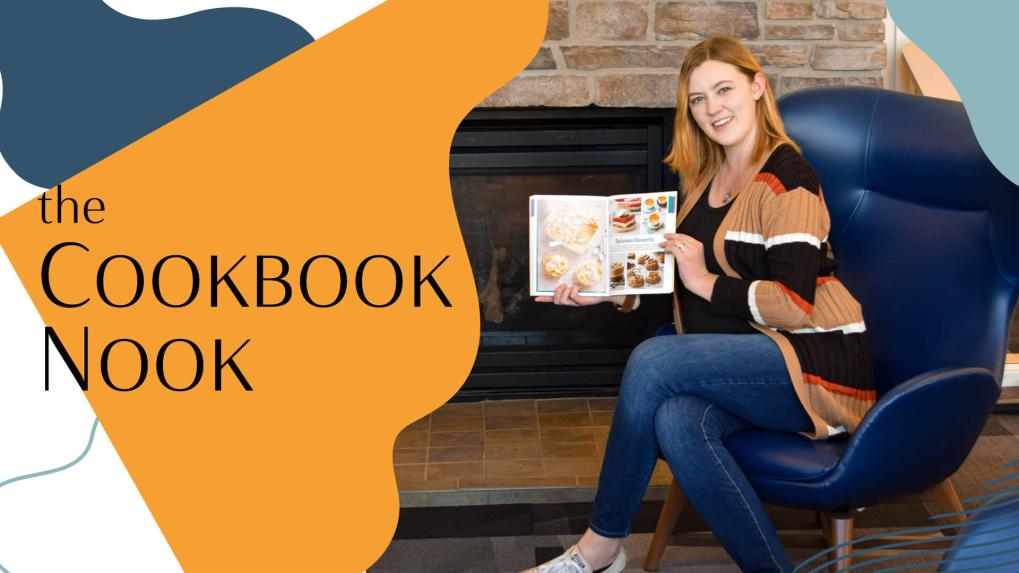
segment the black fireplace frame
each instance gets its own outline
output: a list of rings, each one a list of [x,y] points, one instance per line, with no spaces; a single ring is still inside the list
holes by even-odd
[[[646,175],[649,192],[675,188],[679,185],[675,174],[659,161],[651,161],[650,157],[664,158],[667,144],[672,138],[675,109],[588,108],[542,108],[476,109],[465,117],[453,139],[450,158],[450,169],[480,169],[498,167],[538,168],[619,165],[647,165]],[[556,154],[536,151],[552,145],[585,149]],[[601,121],[608,128],[603,131],[594,130]],[[622,128],[629,121],[635,126],[630,129]],[[536,149],[535,153],[520,152],[521,149]],[[506,153],[493,152],[492,149],[506,149]],[[480,150],[490,150],[481,154],[469,153]],[[632,149],[643,144],[647,150]],[[558,132],[549,139],[549,130]]]

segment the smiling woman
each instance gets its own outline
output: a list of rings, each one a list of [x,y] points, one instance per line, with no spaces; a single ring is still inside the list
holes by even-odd
[[[715,37],[699,44],[689,52],[681,71],[678,88],[676,126],[673,148],[664,161],[682,176],[684,191],[688,192],[712,174],[718,173],[711,197],[725,199],[714,203],[727,203],[747,182],[749,168],[780,143],[789,144],[799,152],[798,147],[785,133],[775,99],[758,62],[739,41],[728,37]]]
[[[566,554],[533,570],[539,572],[616,573],[625,570],[627,558],[622,548],[660,452],[665,457],[684,495],[699,511],[727,551],[744,571],[788,571],[793,568],[755,491],[724,444],[730,434],[749,427],[813,434],[816,439],[853,432],[875,399],[869,343],[860,305],[834,275],[836,263],[828,238],[830,221],[817,176],[784,130],[773,95],[760,66],[748,49],[733,37],[713,37],[690,49],[680,70],[674,142],[665,162],[682,176],[682,200],[675,233],[665,233],[661,246],[675,256],[677,270],[674,315],[678,336],[658,336],[639,344],[629,356],[608,438],[589,530]],[[576,288],[563,284],[552,301],[579,307],[603,300],[576,295]],[[624,310],[636,303],[630,299],[622,304]]]

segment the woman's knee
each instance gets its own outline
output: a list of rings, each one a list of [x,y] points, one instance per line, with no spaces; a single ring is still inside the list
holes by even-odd
[[[694,437],[700,438],[701,426],[713,405],[709,402],[696,396],[685,394],[680,394],[663,402],[656,410],[654,424],[657,439],[663,450],[669,448],[683,447]]]
[[[662,337],[648,338],[636,346],[629,356],[622,380],[620,391],[621,398],[626,394],[645,395],[665,381],[666,365],[669,358],[675,356],[673,341],[665,340],[673,337]]]
[[[750,423],[708,400],[689,394],[679,394],[661,404],[655,414],[655,427],[656,437],[663,450],[671,444],[673,448],[680,447],[702,448],[706,443],[722,443],[733,433],[751,425]]]
[[[655,361],[674,354],[675,347],[683,342],[679,335],[666,335],[664,336],[655,336],[644,340],[636,346],[630,355],[630,360],[635,360],[639,362]]]

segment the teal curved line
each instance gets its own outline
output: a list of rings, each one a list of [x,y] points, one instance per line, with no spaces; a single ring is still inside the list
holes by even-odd
[[[795,567],[793,571],[800,571],[806,568],[809,563],[817,561],[845,546],[850,546],[866,540],[877,539],[904,534],[917,533],[926,530],[940,530],[960,527],[959,523],[934,527],[926,527],[880,533],[837,545],[816,553]],[[942,517],[973,513],[975,519],[968,520],[969,523],[976,523],[981,521],[978,514],[993,508],[1009,505],[1016,502],[1019,498],[1014,497],[997,502],[991,501],[976,509],[935,515],[929,518],[933,520]],[[851,558],[879,550],[892,548],[899,545],[913,545],[935,540],[931,539],[887,544],[877,547],[854,551],[847,556]],[[963,501],[971,501],[995,497],[1019,489],[1019,486],[1011,486],[986,495],[967,498]],[[833,556],[806,573],[813,573],[818,572],[830,565],[843,559]],[[900,558],[938,552],[935,550],[917,550],[893,557]],[[955,534],[941,537],[936,541],[941,541],[968,536],[960,531]],[[872,559],[839,571],[847,571],[863,565],[885,560],[883,559]],[[889,569],[881,569],[882,573],[901,570],[903,566]],[[1019,464],[1019,458],[1006,464],[1006,468]],[[1003,479],[998,479],[986,484],[985,488],[992,484],[1001,483]],[[1008,562],[1007,564],[1019,563],[1018,560]],[[1007,526],[1002,529],[1010,529],[1016,526]],[[938,560],[935,564],[943,562]]]
[[[869,558],[863,561],[857,561],[858,557],[868,553],[892,549],[903,546],[918,545],[924,543],[942,542],[946,540],[956,539],[957,535],[944,536],[946,537],[927,540],[905,541],[887,544],[852,552],[844,557],[833,558],[812,569],[810,573],[822,571],[837,562],[849,558],[854,561],[853,565],[843,568],[839,568],[838,572],[846,572],[865,567],[870,567],[878,563],[914,557],[946,553],[944,548],[917,550],[890,556],[876,557]],[[1009,549],[999,552],[979,555],[971,557],[955,558],[951,560],[952,563],[1014,553],[1014,550]],[[1010,541],[1006,539],[975,544],[969,547],[986,547]],[[985,533],[994,533],[1019,528],[1016,524],[1003,527],[985,531]],[[941,560],[924,562],[924,565],[935,565],[949,561]],[[878,570],[871,570],[872,573],[879,571],[892,571],[897,569],[882,569]],[[888,535],[895,535],[895,532]]]
[[[929,516],[929,520],[937,520],[949,517],[960,516],[966,517],[971,515],[976,516],[977,514],[985,512],[993,508],[997,508],[1019,503],[1019,496],[1000,502],[996,503],[989,501],[982,506],[972,509],[955,512],[941,513]]]
[[[960,570],[959,573],[965,572],[984,571],[988,571],[988,570],[1001,572],[1001,565],[1010,565],[1019,564],[1019,560],[1013,560],[984,566]],[[916,564],[907,564],[891,568],[877,570],[873,573],[889,573],[911,569],[915,570]],[[923,565],[934,565],[946,562],[944,560],[927,563]]]
[[[1018,477],[1019,477],[1019,472],[1015,472],[999,478],[993,480],[987,483],[984,487],[991,487],[1000,483],[1002,483]]]
[[[0,482],[0,488],[13,483],[24,480],[56,473],[70,468],[80,462],[89,452],[93,444],[95,435],[98,425],[98,418],[96,418],[93,423],[88,441],[82,453],[74,460],[60,467],[15,477],[2,482]]]
[[[950,563],[954,564],[969,560],[983,559],[991,557],[1014,555],[1014,549],[1006,549],[1001,551],[970,557],[962,558],[942,559],[922,562],[924,567]],[[1001,572],[1001,566],[1019,563],[1019,559],[1010,561],[999,562],[984,566],[982,565],[965,569],[957,570],[957,573],[972,571],[982,571],[990,569]],[[904,569],[918,565],[914,563],[892,568],[877,569],[873,569],[868,573],[887,573]],[[916,556],[919,554],[913,553],[905,553],[905,554],[885,559],[899,559]],[[927,550],[924,554],[944,553],[944,550]],[[1000,540],[994,543],[1004,543],[1011,540]],[[979,544],[971,547],[980,547],[990,544]],[[874,562],[868,560],[865,564]]]
[[[878,540],[893,536],[929,533],[959,527],[958,525],[953,525],[928,526],[916,528],[878,533],[859,538],[830,547],[813,555],[796,566],[794,572],[804,569],[808,564],[836,551],[842,547],[851,546],[866,541]],[[941,541],[955,537],[953,535],[927,540],[914,540],[884,545],[875,548],[863,549],[853,553],[857,554],[880,550],[889,547],[902,544],[911,545],[916,545],[928,542]],[[825,566],[817,566],[806,573],[817,573]]]
[[[948,524],[950,525],[931,526],[902,530],[884,532],[870,535],[837,545],[816,553],[796,566],[794,571],[800,571],[806,568],[808,563],[818,560],[842,547],[854,545],[864,541],[878,540],[905,534],[930,533],[948,529],[959,528],[959,524]],[[887,549],[892,549],[899,546],[920,545],[927,543],[941,542],[954,539],[963,534],[958,533],[935,538],[897,542],[854,551],[849,555],[852,557]],[[844,558],[832,558],[806,572],[809,573],[819,573],[834,561],[838,561]],[[988,505],[965,513],[980,513],[992,508]],[[1008,526],[992,530],[988,532],[995,532],[1011,528],[1016,526]],[[975,518],[966,523],[982,523],[981,519]],[[993,508],[1010,504],[993,504]],[[899,557],[911,555],[913,553],[904,553]],[[935,519],[934,515],[928,519]]]
[[[887,550],[894,550],[903,546],[938,542],[955,539],[961,535],[966,536],[962,533],[927,539],[913,539],[906,541],[898,541],[891,543],[886,543],[869,548],[855,551],[844,557],[833,557],[817,565],[806,573],[817,573],[827,570],[829,566],[848,558],[854,561],[864,555]],[[855,563],[848,567],[839,568],[839,571],[848,571],[879,562],[940,553],[945,553],[945,549],[936,549],[932,550],[918,550],[888,557],[869,559],[865,561]],[[826,554],[830,554],[843,547],[867,539],[862,537],[846,543],[841,543],[823,552],[816,554],[796,567],[795,571],[800,571],[808,563],[817,559]],[[911,532],[907,531],[891,531],[870,537],[890,537]],[[989,529],[984,533],[995,533],[1017,528],[1014,524],[996,529]],[[972,546],[980,546],[993,544],[1001,541],[989,541]],[[957,526],[947,525],[939,529],[944,529]],[[978,519],[972,523],[979,523]]]
[[[0,488],[16,482],[52,474],[66,470],[80,462],[89,452],[93,444],[98,425],[98,418],[96,417],[92,425],[88,441],[82,453],[76,458],[67,464],[51,469],[45,470],[11,478],[0,483]],[[5,568],[0,563],[0,573],[11,573]]]
[[[983,500],[992,498],[997,496],[1001,494],[1012,492],[1019,490],[1019,485],[1016,485],[993,492],[989,494],[979,496],[975,496],[962,499],[961,501],[966,502],[970,502]]]

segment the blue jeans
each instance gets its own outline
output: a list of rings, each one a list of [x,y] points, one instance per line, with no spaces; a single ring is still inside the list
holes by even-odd
[[[725,446],[725,439],[735,431],[754,426],[787,432],[812,431],[813,425],[797,398],[777,344],[763,334],[688,334],[654,337],[636,346],[627,363],[607,443],[590,526],[597,534],[612,538],[626,537],[661,451],[688,500],[696,507],[728,553],[744,571],[790,571],[792,567],[760,499]]]

